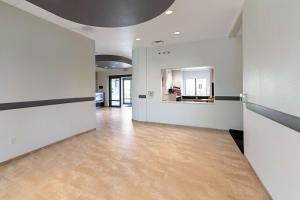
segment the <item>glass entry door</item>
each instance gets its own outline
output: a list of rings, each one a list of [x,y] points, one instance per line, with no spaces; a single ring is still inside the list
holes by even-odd
[[[130,77],[124,77],[123,80],[123,104],[130,104],[128,105],[132,104],[132,100],[131,89],[132,85],[131,87],[132,78]]]
[[[121,107],[121,77],[116,77],[110,76],[109,79],[109,106],[112,107]]]

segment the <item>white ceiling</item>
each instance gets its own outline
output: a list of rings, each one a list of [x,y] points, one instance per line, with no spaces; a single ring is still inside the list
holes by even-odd
[[[40,8],[24,0],[1,0],[21,9],[59,25],[84,35],[96,41],[96,53],[101,54],[112,54],[124,56],[130,58],[132,57],[131,53],[133,47],[151,46],[153,41],[158,40],[162,40],[166,42],[163,44],[170,44],[186,42],[219,37],[227,37],[231,30],[241,11],[244,0],[176,0],[170,9],[175,12],[171,15],[163,14],[147,22],[134,26],[119,28],[103,28],[93,27],[92,29],[88,28],[83,25],[66,20]],[[174,31],[180,31],[181,35],[174,35]],[[135,38],[141,38],[141,41],[136,41]]]

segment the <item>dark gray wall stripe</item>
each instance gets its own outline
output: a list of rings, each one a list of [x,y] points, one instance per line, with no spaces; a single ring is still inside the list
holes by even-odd
[[[231,101],[239,101],[242,99],[238,96],[215,96],[215,100]]]
[[[53,105],[62,104],[72,103],[90,101],[94,101],[95,99],[95,97],[82,97],[78,98],[74,98],[58,99],[45,100],[35,101],[20,102],[8,103],[0,103],[0,111],[7,110],[19,109],[24,108],[36,107]]]
[[[246,103],[246,107],[250,110],[261,115],[270,119],[278,123],[294,130],[298,132],[300,132],[300,117],[295,116],[285,113],[269,108],[259,105],[252,103]]]

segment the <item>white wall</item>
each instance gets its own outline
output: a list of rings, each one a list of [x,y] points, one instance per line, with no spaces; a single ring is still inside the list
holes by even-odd
[[[42,100],[71,98],[84,97],[93,97],[94,93],[95,77],[94,72],[95,68],[94,55],[94,41],[64,29],[4,3],[0,2],[0,89],[1,93],[0,98],[0,103],[5,103]],[[75,103],[4,111],[0,111],[0,162],[7,160],[76,134],[95,128],[95,107],[94,102]]]
[[[260,105],[300,117],[300,97],[299,93],[300,89],[300,61],[299,57],[300,47],[300,0],[294,0],[284,1],[282,0],[247,0],[244,9],[243,23],[244,69],[244,93],[248,94],[249,101]],[[272,121],[249,110],[244,109],[245,141],[245,154],[273,198],[277,200],[298,200],[300,197],[300,161],[299,157],[300,149],[300,135],[299,133]]]
[[[168,68],[211,66],[215,66],[215,92],[216,96],[238,96],[242,91],[242,53],[241,38],[237,39],[222,39],[208,40],[184,44],[175,45],[153,48],[144,48],[134,49],[133,54],[133,78],[134,82],[133,113],[133,119],[137,120],[173,124],[213,128],[220,129],[227,129],[231,128],[238,129],[242,129],[242,106],[240,102],[222,101],[216,101],[215,104],[192,104],[175,102],[171,103],[162,102],[161,90],[161,69]],[[149,97],[146,99],[139,99],[138,96],[142,94],[147,94],[147,91],[154,91],[154,97]],[[157,55],[160,50],[168,50],[172,53],[168,55]]]
[[[97,91],[105,92],[105,106],[109,106],[109,76],[118,75],[131,75],[132,73],[132,68],[128,68],[128,71],[126,71],[118,69],[102,69],[101,71],[97,71]],[[103,88],[101,91],[99,88],[99,86],[103,86]],[[122,84],[121,82],[121,86],[122,88]],[[120,95],[123,96],[123,94]],[[122,97],[121,99],[123,100]]]
[[[145,48],[141,49],[134,49],[132,55],[133,59],[132,60],[133,64],[132,75],[133,73],[132,80],[133,93],[132,110],[132,117],[134,120],[143,121],[147,121],[147,99],[138,99],[139,95],[145,95],[147,91],[147,50],[148,49]]]

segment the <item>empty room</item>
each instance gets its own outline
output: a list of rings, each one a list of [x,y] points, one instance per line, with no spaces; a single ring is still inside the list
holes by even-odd
[[[84,0],[0,0],[0,200],[273,200],[300,200],[300,56],[300,0]]]

